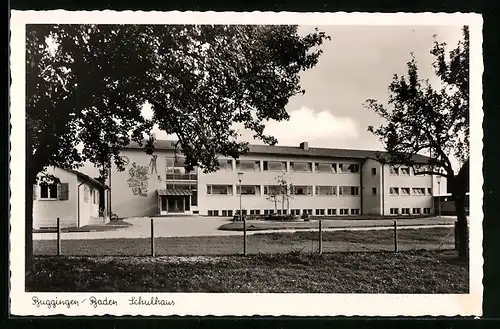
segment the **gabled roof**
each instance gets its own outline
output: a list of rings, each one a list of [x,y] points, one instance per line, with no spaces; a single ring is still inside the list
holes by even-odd
[[[97,187],[103,188],[105,189],[109,189],[109,187],[107,185],[103,184],[95,179],[83,173],[72,169],[69,169],[61,168],[69,172],[74,174],[79,178],[84,181]]]
[[[390,158],[389,153],[384,151],[370,150],[345,149],[331,148],[324,148],[308,147],[306,150],[300,147],[286,146],[254,145],[252,143],[249,147],[249,154],[258,154],[281,155],[307,157],[345,158],[358,159],[373,159],[377,160],[380,155]],[[175,141],[167,140],[156,140],[154,144],[156,150],[175,150]],[[414,155],[413,159],[416,163],[425,164],[429,162],[430,158],[422,155]],[[145,146],[139,146],[139,144],[133,142],[124,148],[129,149],[141,149]]]

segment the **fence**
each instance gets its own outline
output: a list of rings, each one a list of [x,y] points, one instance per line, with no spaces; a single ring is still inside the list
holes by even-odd
[[[398,226],[396,219],[391,227],[368,228],[344,230],[325,228],[324,222],[329,220],[320,220],[314,221],[309,230],[255,232],[253,223],[249,224],[245,219],[242,224],[242,231],[233,232],[226,235],[183,237],[159,237],[155,235],[155,218],[150,218],[150,224],[149,237],[127,238],[79,239],[65,238],[68,233],[62,232],[59,219],[57,219],[56,239],[34,240],[34,255],[40,255],[131,256],[165,256],[198,255],[245,255],[263,253],[282,253],[293,252],[318,253],[368,251],[390,251],[394,252],[423,249],[429,250],[456,249],[455,237],[456,227],[412,228]]]

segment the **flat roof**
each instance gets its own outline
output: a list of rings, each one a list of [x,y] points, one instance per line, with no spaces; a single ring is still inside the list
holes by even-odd
[[[332,148],[325,148],[309,147],[306,149],[300,147],[288,146],[280,146],[260,145],[250,144],[248,154],[254,154],[285,155],[290,156],[313,157],[342,158],[364,159],[368,158],[377,160],[379,156],[385,156],[389,157],[389,153],[385,151],[371,150],[346,149]],[[169,140],[155,140],[154,145],[156,150],[175,150],[175,141]],[[422,155],[414,155],[412,160],[416,163],[427,164],[431,158]],[[144,145],[141,146],[137,143],[133,142],[124,148],[129,149],[143,149]]]

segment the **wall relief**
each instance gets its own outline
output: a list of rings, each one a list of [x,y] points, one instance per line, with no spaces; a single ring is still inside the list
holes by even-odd
[[[129,170],[129,177],[127,181],[129,187],[131,188],[134,195],[138,195],[143,197],[147,197],[148,187],[148,177],[149,167],[147,166],[138,165],[133,161],[132,166]]]

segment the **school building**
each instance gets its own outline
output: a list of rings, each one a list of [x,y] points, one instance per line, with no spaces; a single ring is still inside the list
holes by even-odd
[[[233,216],[241,208],[244,214],[290,213],[296,215],[304,213],[320,216],[383,215],[430,215],[434,213],[433,198],[435,177],[431,175],[415,175],[412,168],[377,161],[380,152],[374,151],[309,147],[306,141],[295,147],[285,146],[251,145],[248,154],[237,159],[219,157],[220,170],[206,174],[198,169],[186,173],[182,154],[176,154],[173,141],[156,140],[154,155],[147,155],[142,146],[132,143],[120,152],[125,164],[125,171],[112,170],[109,180],[112,213],[120,217],[131,217],[178,214],[197,214],[207,216]],[[417,155],[413,159],[423,167],[430,161],[428,157]],[[281,193],[280,179],[285,182],[289,192]],[[283,194],[289,195],[284,204]]]

